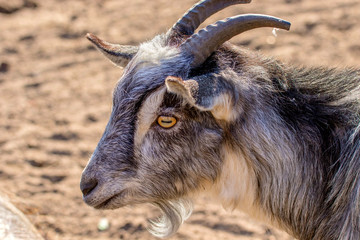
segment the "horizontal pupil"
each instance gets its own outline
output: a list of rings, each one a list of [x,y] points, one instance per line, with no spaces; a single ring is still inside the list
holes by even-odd
[[[160,120],[164,123],[172,123],[174,121],[170,120],[166,121],[167,120]]]

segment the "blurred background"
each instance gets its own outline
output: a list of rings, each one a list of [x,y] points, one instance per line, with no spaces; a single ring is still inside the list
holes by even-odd
[[[87,32],[91,32],[110,42],[126,44],[135,44],[152,39],[155,35],[167,31],[196,0],[130,0],[43,0],[0,0],[0,190],[8,195],[19,209],[26,214],[45,239],[51,240],[62,239],[155,239],[146,230],[147,218],[155,218],[159,214],[158,210],[146,205],[128,207],[112,211],[98,211],[84,205],[79,187],[81,173],[102,134],[110,114],[113,88],[122,73],[122,69],[115,67],[91,46],[84,37]],[[271,29],[256,29],[233,38],[231,42],[279,59],[285,63],[303,66],[360,67],[360,2],[355,0],[254,0],[252,4],[233,6],[209,18],[203,26],[223,18],[243,13],[260,13],[276,16],[292,22],[291,32],[278,31],[276,37]],[[239,212],[226,212],[220,205],[205,198],[198,198],[193,214],[172,239],[250,239],[292,239],[285,234],[256,222]],[[109,224],[101,232],[98,228],[98,222],[105,218]]]

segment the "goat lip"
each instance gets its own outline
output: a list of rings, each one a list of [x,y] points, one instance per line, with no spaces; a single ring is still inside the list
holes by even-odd
[[[94,206],[95,209],[112,209],[119,208],[125,205],[126,204],[119,203],[121,200],[123,193],[123,191],[121,191],[121,192],[114,195],[100,203]],[[115,200],[116,202],[117,200],[116,205],[113,204]]]

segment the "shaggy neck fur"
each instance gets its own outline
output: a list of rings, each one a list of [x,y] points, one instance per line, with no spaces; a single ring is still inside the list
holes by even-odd
[[[358,190],[360,186],[358,169],[360,169],[359,108],[359,72],[350,70],[342,71],[319,69],[285,69],[273,61],[264,60],[264,64],[269,74],[252,75],[250,79],[255,79],[251,88],[252,94],[243,98],[248,100],[244,113],[229,129],[229,139],[233,139],[232,148],[224,146],[224,166],[215,190],[226,207],[237,208],[246,212],[255,218],[279,227],[302,240],[311,239],[360,239],[359,205],[360,195]],[[253,73],[262,72],[254,69]],[[247,92],[240,89],[239,93]]]

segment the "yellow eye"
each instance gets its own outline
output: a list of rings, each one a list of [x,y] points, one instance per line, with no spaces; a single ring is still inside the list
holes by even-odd
[[[157,122],[161,127],[165,128],[169,128],[173,127],[176,123],[177,122],[176,118],[169,116],[159,116],[157,120]]]

